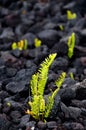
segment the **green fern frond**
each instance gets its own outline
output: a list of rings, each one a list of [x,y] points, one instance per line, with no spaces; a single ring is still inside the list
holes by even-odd
[[[40,65],[41,67],[36,74],[33,75],[30,83],[32,96],[32,100],[33,101],[29,102],[29,104],[31,108],[31,114],[35,119],[39,120],[41,115],[42,116],[44,117],[45,109],[45,103],[44,96],[43,98],[45,86],[47,81],[49,68],[55,58],[57,54],[56,53],[54,54],[50,54],[48,58],[46,58],[44,62]],[[51,100],[49,101],[51,104],[49,105],[51,105],[48,111],[51,109],[52,103]],[[46,112],[48,113],[50,112]],[[29,112],[30,114],[30,111]]]
[[[63,83],[66,76],[66,73],[64,71],[56,81],[55,83],[58,88],[53,92],[52,91],[52,95],[48,97],[48,101],[46,106],[45,109],[45,118],[47,118],[48,117],[50,113],[54,103],[54,99],[57,94],[59,91],[62,84]]]
[[[37,73],[33,75],[32,74],[32,79],[30,83],[32,96],[38,95],[37,91],[38,87],[38,73]]]
[[[55,81],[55,83],[58,88],[59,89],[64,81],[65,77],[66,77],[66,73],[64,72],[63,71],[59,78]]]
[[[31,102],[29,102],[30,107],[31,105],[31,110],[33,118],[37,119],[38,121],[39,117],[40,105],[39,106],[40,102],[40,97],[38,96],[34,96],[33,101]]]
[[[71,33],[73,34],[68,38],[68,44],[67,42],[68,48],[68,56],[70,59],[73,55],[74,48],[75,46],[75,33]]]
[[[51,95],[50,97],[49,95],[48,100],[45,107],[45,112],[44,117],[47,118],[48,117],[50,113],[54,103],[54,100]]]
[[[46,58],[44,62],[40,65],[41,67],[38,71],[39,75],[38,88],[38,93],[39,95],[43,95],[44,93],[44,91],[48,77],[48,73],[50,65],[51,65],[55,58],[57,54],[56,53],[54,54],[50,54],[48,58]]]

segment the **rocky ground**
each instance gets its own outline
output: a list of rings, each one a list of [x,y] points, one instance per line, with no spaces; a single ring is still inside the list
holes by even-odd
[[[52,0],[46,3],[43,3],[36,0],[0,0],[0,130],[86,130],[86,7],[86,1],[84,0]],[[61,72],[66,71],[67,75],[59,93],[55,98],[55,102],[51,113],[49,117],[46,122],[41,121],[37,121],[31,117],[31,115],[24,113],[29,107],[27,103],[29,98],[30,85],[29,85],[32,74],[36,72],[39,67],[40,63],[51,53],[57,53],[57,56],[51,67],[49,71],[48,81],[45,90],[45,95],[50,94],[50,89],[55,90],[54,82],[61,73]],[[68,47],[67,42],[68,38],[73,32],[75,33],[76,41],[72,58],[68,58]],[[12,50],[12,43],[17,41],[27,39],[28,45],[27,50],[20,50],[18,49]],[[71,10],[71,12],[76,13],[77,18],[69,20],[67,16],[67,10]],[[37,38],[41,40],[42,44],[40,47],[36,48],[34,44],[34,39]]]

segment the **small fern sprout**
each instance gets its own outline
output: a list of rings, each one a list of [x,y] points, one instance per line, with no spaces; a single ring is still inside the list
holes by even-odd
[[[32,96],[32,101],[29,101],[28,104],[29,104],[31,108],[31,111],[29,110],[28,109],[26,113],[31,114],[33,117],[34,118],[37,120],[40,120],[42,118],[43,120],[45,113],[46,109],[45,106],[46,108],[44,97],[43,98],[44,94],[44,91],[48,77],[48,74],[49,68],[53,62],[57,54],[56,53],[54,54],[50,54],[48,58],[44,59],[46,60],[44,61],[40,64],[40,67],[37,73],[33,75],[32,74],[32,78],[30,84]]]
[[[75,42],[75,33],[71,33],[73,34],[68,38],[67,46],[68,44],[68,57],[71,58],[72,58],[74,52]]]
[[[63,25],[59,25],[60,30],[63,31],[64,30],[64,26]]]
[[[15,42],[13,42],[11,48],[12,46],[12,50],[18,49],[17,48],[17,43]]]
[[[55,81],[56,86],[59,88],[61,87],[62,83],[63,83],[66,76],[66,73],[64,72],[63,71],[59,78]]]
[[[42,42],[42,41],[37,38],[35,38],[34,43],[34,45],[36,48],[41,46]]]
[[[76,19],[77,17],[76,13],[73,13],[69,10],[67,10],[67,19],[70,20]]]
[[[26,50],[28,45],[26,38],[25,40],[20,40],[18,43],[14,42],[12,44],[12,50],[18,49],[19,50]]]
[[[73,72],[70,72],[69,74],[70,78],[74,80],[74,76]]]
[[[57,88],[53,93],[52,91],[52,95],[48,97],[47,106],[46,104],[45,111],[45,117],[46,119],[49,115],[52,109],[54,103],[54,99],[56,95],[59,91],[62,85],[62,83],[63,83],[66,76],[66,73],[64,71],[60,76],[55,82],[55,84],[57,87]]]

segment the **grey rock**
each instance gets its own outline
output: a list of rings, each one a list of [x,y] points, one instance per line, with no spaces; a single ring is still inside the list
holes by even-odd
[[[84,126],[80,123],[74,122],[68,122],[70,123],[66,123],[62,124],[67,128],[65,129],[72,130],[84,130]]]
[[[22,115],[21,115],[20,111],[15,111],[17,110],[13,111],[10,113],[10,116],[13,122],[16,123],[20,123],[20,119]]]
[[[46,56],[48,53],[48,47],[45,45],[43,45],[37,48],[33,49],[32,48],[29,52],[29,55],[31,58],[35,58],[35,61],[39,60],[37,59],[42,59],[42,57]]]
[[[54,118],[53,119],[57,118],[58,112],[60,108],[60,102],[61,100],[59,95],[57,94],[55,98],[53,107],[50,114],[50,118]]]
[[[86,99],[86,79],[82,81],[78,86],[76,90],[76,95],[77,99],[83,99],[81,100]]]
[[[30,118],[30,115],[29,114],[27,115],[22,116],[22,118],[20,120],[20,126],[25,127],[23,126],[27,126],[25,125],[29,122]]]
[[[67,102],[68,100],[68,102],[76,97],[76,92],[70,88],[63,88],[65,89],[61,89],[60,92],[60,96],[62,101]]]
[[[86,110],[86,100],[79,100],[75,99],[71,101],[71,105],[77,107],[81,108],[85,108]]]
[[[9,130],[9,128],[11,124],[11,123],[7,118],[5,114],[0,114],[0,129],[3,130]]]
[[[13,40],[14,38],[14,34],[12,29],[8,27],[9,28],[5,28],[0,36],[0,39],[8,39]]]
[[[2,108],[2,103],[0,103],[0,112]]]
[[[83,29],[81,32],[82,35],[85,36],[86,36],[86,29]]]
[[[18,82],[22,80],[24,82],[26,83],[24,84],[28,83],[31,78],[32,74],[34,74],[34,73],[36,70],[36,66],[32,66],[31,68],[26,69],[22,69],[19,71],[17,73],[14,78],[14,80]]]
[[[11,51],[12,55],[16,57],[17,58],[19,58],[21,55],[22,53],[23,52],[18,49],[13,50]]]
[[[6,68],[4,65],[2,66],[0,66],[0,76],[4,74],[6,70],[5,68]]]
[[[44,26],[44,29],[54,29],[57,25],[55,23],[49,22],[50,23],[46,23]]]
[[[53,128],[57,127],[57,123],[54,121],[49,121],[48,123],[47,121],[47,126],[49,129],[53,129]]]
[[[2,100],[8,97],[9,97],[9,95],[7,91],[1,90],[0,93],[0,99]]]
[[[37,124],[38,128],[43,130],[46,129],[47,125],[45,122],[39,121]]]
[[[70,107],[72,106],[68,107],[69,112],[70,116],[70,118],[77,120],[81,115],[81,109],[77,107]]]
[[[16,101],[13,101],[13,100],[9,98],[5,98],[4,101],[5,104],[10,103],[12,108],[19,111],[20,109],[22,111],[24,109],[22,104]]]
[[[64,87],[62,88],[73,88],[71,87],[77,83],[77,81],[69,77],[67,78],[65,78],[64,82],[62,86]]]
[[[30,127],[28,128],[35,127],[36,123],[35,121],[30,121],[26,123],[26,128],[27,128]]]
[[[25,64],[26,68],[31,68],[32,66],[36,66],[31,60],[27,60]]]
[[[51,69],[55,71],[57,74],[58,70],[61,70],[65,71],[67,68],[68,64],[68,60],[64,58],[60,57],[59,57],[57,58],[56,58],[51,66]]]
[[[37,37],[32,33],[25,33],[27,34],[23,35],[21,39],[26,39],[28,43],[28,47],[30,47],[34,46],[34,39]]]
[[[63,7],[63,9],[68,10],[73,9],[75,6],[75,1],[72,2],[67,4]]]
[[[13,68],[6,68],[6,73],[7,77],[12,77],[16,75],[17,71],[17,69]]]
[[[17,93],[21,92],[25,90],[25,82],[21,81],[22,82],[11,82],[6,85],[6,90],[12,92],[13,93]]]
[[[3,52],[1,52],[1,57],[4,62],[11,61],[12,63],[17,61],[17,59],[13,56],[9,53],[11,52],[5,51]]]
[[[43,44],[45,44],[49,47],[51,47],[58,41],[60,37],[58,32],[52,29],[48,29],[50,30],[45,30],[40,32],[37,34],[39,38],[43,41]]]
[[[61,101],[61,110],[64,114],[64,115],[63,119],[65,116],[65,119],[69,119],[70,115],[69,117],[69,110],[67,106],[63,103]]]

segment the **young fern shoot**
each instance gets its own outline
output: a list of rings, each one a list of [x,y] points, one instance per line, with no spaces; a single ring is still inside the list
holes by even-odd
[[[43,95],[44,95],[44,91],[48,77],[48,73],[50,65],[51,65],[55,58],[57,54],[56,53],[54,54],[50,54],[48,58],[45,59],[45,61],[42,61],[44,62],[39,65],[41,66],[37,73],[32,76],[32,79],[30,83],[32,96],[32,100],[33,101],[29,102],[30,108],[31,106],[31,111],[32,115],[35,119],[39,120],[41,115],[43,115],[45,111],[45,101]]]
[[[56,81],[55,84],[57,87],[57,89],[53,92],[51,96],[48,97],[48,102],[45,108],[45,118],[47,118],[48,117],[50,113],[54,103],[54,99],[56,95],[59,91],[62,85],[62,83],[63,83],[66,76],[66,73],[64,71]]]
[[[50,54],[48,58],[44,59],[46,60],[44,61],[40,64],[40,67],[37,73],[33,75],[30,83],[32,96],[32,101],[30,101],[28,102],[31,108],[31,111],[27,110],[27,112],[25,113],[31,114],[33,118],[37,119],[35,120],[40,120],[48,117],[50,113],[54,103],[54,99],[56,95],[60,89],[61,86],[63,82],[66,75],[64,72],[62,73],[60,77],[55,83],[57,87],[57,89],[53,92],[51,96],[48,97],[47,102],[46,104],[44,97],[44,92],[46,84],[48,77],[48,73],[50,65],[52,64],[57,54],[56,53],[54,54]]]
[[[75,41],[76,43],[75,38],[75,33],[72,33],[70,37],[68,39],[68,44],[67,42],[68,48],[68,57],[71,58],[72,58],[72,57],[74,53]]]

